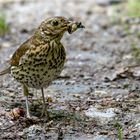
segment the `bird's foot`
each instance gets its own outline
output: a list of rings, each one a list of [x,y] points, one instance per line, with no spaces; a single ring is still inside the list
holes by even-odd
[[[47,105],[43,106],[42,113],[41,112],[41,117],[45,117],[43,116],[47,117],[48,120],[49,118],[49,113],[46,107],[46,106]]]
[[[27,112],[26,117],[30,119],[31,117],[30,113],[28,113]]]

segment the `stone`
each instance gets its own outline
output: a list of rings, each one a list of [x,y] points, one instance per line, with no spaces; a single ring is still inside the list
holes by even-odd
[[[96,119],[98,123],[102,124],[106,124],[110,121],[114,121],[113,120],[116,116],[118,114],[114,113],[117,111],[118,113],[118,109],[114,108],[110,108],[102,110],[100,110],[92,106],[86,111],[85,110],[85,114],[88,118],[89,117]]]

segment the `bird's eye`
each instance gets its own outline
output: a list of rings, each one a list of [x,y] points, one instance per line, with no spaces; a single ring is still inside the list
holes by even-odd
[[[52,25],[55,26],[57,26],[59,24],[58,21],[54,20],[56,21],[52,21]]]

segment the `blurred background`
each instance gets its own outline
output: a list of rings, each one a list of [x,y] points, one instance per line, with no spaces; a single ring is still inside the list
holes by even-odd
[[[85,30],[81,29],[70,35],[66,33],[62,41],[66,49],[67,55],[67,61],[64,69],[61,75],[70,78],[56,81],[44,92],[46,92],[56,100],[50,105],[51,110],[65,110],[73,114],[79,112],[88,117],[87,121],[80,118],[79,115],[77,120],[72,118],[66,118],[70,115],[58,116],[53,118],[54,122],[51,127],[55,127],[59,124],[61,124],[65,130],[64,137],[65,140],[92,140],[87,136],[99,136],[97,140],[116,140],[117,138],[120,140],[124,139],[137,140],[139,139],[140,122],[139,118],[140,107],[139,102],[140,96],[139,92],[140,88],[140,36],[140,0],[0,0],[0,69],[6,68],[6,61],[10,58],[13,53],[26,39],[30,37],[41,22],[48,17],[61,16],[79,21],[85,26]],[[21,85],[14,80],[10,75],[1,77],[0,83],[1,91],[0,103],[4,109],[15,107],[16,102],[17,104],[23,106],[23,98]],[[108,110],[106,115],[101,113],[109,108],[115,108],[116,110]],[[15,129],[20,131],[25,130],[19,125],[17,129],[15,125]],[[18,140],[19,133],[14,134],[10,137],[14,138],[15,135]],[[0,120],[2,125],[6,122],[5,118]],[[50,131],[49,131],[42,130],[47,136]],[[31,95],[31,100],[36,100],[35,96]],[[74,134],[79,134],[79,138],[75,137]],[[12,128],[6,131],[13,132]],[[5,138],[8,134],[5,131]],[[45,127],[46,123],[41,124]],[[118,120],[114,119],[114,115]],[[33,110],[33,113],[38,112]],[[59,118],[58,121],[54,119]],[[39,131],[43,129],[42,126]],[[52,140],[53,134],[50,139]],[[32,131],[27,129],[26,131]]]
[[[49,17],[55,16],[59,16],[59,15],[74,19],[80,21],[85,25],[86,29],[83,31],[76,32],[72,37],[69,43],[69,36],[66,35],[66,39],[64,39],[64,43],[66,47],[70,48],[87,50],[89,49],[93,50],[93,49],[98,51],[102,53],[103,48],[97,46],[106,46],[106,43],[110,40],[116,39],[120,40],[117,36],[119,33],[119,36],[125,36],[125,34],[137,34],[139,37],[139,26],[138,28],[140,13],[140,0],[73,0],[69,1],[65,0],[5,0],[0,0],[0,44],[1,52],[4,48],[8,48],[9,53],[10,52],[15,49],[24,41],[29,37],[40,23],[45,19]],[[4,61],[7,57],[8,53],[6,49],[5,57],[1,60]],[[136,45],[128,45],[133,47]],[[114,34],[111,32],[115,32],[117,35]],[[120,45],[122,47],[126,45]],[[132,43],[135,44],[135,42]]]

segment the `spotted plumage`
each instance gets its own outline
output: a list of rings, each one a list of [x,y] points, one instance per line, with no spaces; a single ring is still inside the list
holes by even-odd
[[[43,44],[34,48],[34,46],[32,46],[25,54],[25,55],[20,58],[19,65],[17,66],[12,66],[11,69],[11,74],[15,79],[21,83],[25,84],[28,87],[30,87],[38,89],[45,87],[46,87],[55,79],[59,76],[63,68],[66,56],[65,50],[61,43],[57,43],[57,41],[53,40],[49,42],[43,45]],[[31,48],[33,47],[33,49]]]
[[[44,107],[43,108],[43,113],[42,111],[43,115],[45,111],[45,102],[43,88],[49,86],[53,80],[55,80],[60,74],[63,69],[66,56],[65,50],[63,46],[60,41],[64,33],[67,31],[71,34],[79,28],[83,28],[84,27],[80,24],[82,23],[75,22],[71,22],[63,17],[53,17],[55,18],[50,18],[42,22],[41,24],[36,30],[33,35],[18,48],[13,55],[9,62],[10,66],[9,68],[1,72],[0,75],[2,75],[6,73],[11,73],[12,76],[19,82],[23,85],[23,89],[26,100],[27,116],[30,117],[28,106],[28,87],[36,88],[37,89],[41,89],[42,93]]]

